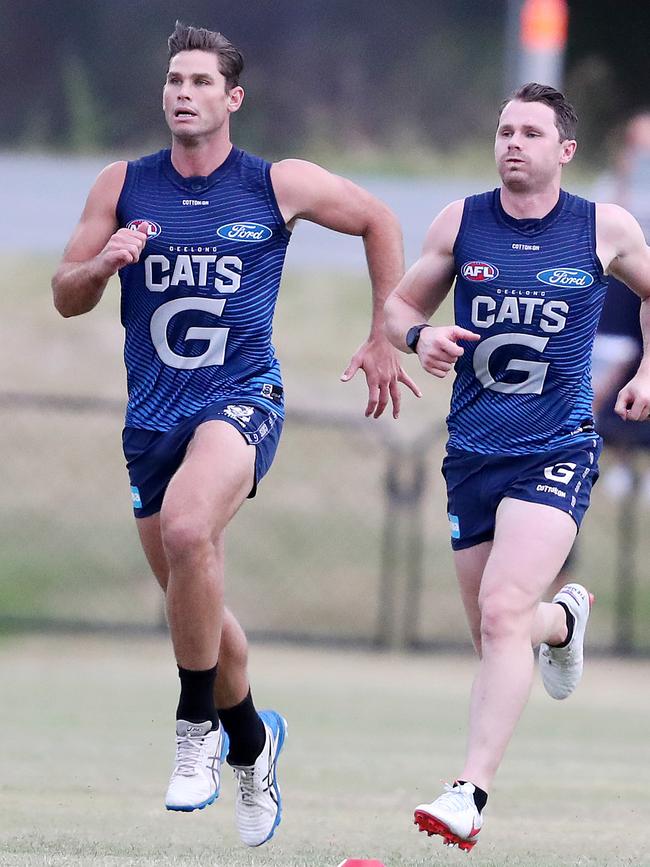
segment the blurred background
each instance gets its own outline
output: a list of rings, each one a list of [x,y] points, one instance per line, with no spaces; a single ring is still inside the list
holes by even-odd
[[[235,144],[271,159],[299,155],[359,181],[394,207],[404,227],[407,264],[413,263],[430,220],[447,201],[497,186],[491,146],[500,102],[513,88],[532,78],[563,87],[580,115],[578,156],[565,175],[565,187],[588,197],[600,190],[638,213],[650,210],[650,145],[629,134],[629,120],[650,108],[649,5],[593,0],[437,0],[220,3],[178,0],[64,0],[0,0],[0,64],[5,85],[0,140],[2,307],[0,322],[0,630],[103,630],[118,634],[164,630],[162,602],[137,543],[120,443],[125,388],[117,282],[112,281],[100,306],[87,316],[64,322],[51,307],[49,281],[95,176],[106,163],[165,148],[169,138],[160,107],[168,37],[176,19],[222,31],[244,52],[246,101],[231,127]],[[233,524],[228,541],[228,602],[254,637],[418,649],[469,646],[449,549],[441,464],[449,383],[430,382],[409,357],[404,363],[426,393],[419,403],[406,393],[402,419],[364,420],[364,383],[341,384],[337,379],[368,329],[369,295],[360,241],[301,224],[291,242],[276,320],[275,341],[286,379],[288,420],[276,463],[255,501],[246,504]],[[591,646],[624,654],[650,652],[650,536],[642,530],[650,515],[650,480],[645,442],[613,433],[604,469],[570,569],[597,594]]]

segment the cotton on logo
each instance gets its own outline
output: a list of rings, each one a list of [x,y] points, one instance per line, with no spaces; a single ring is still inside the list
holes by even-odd
[[[544,473],[545,478],[552,481],[564,484],[568,484],[574,476],[577,465],[571,461],[566,463],[561,463],[545,468]]]
[[[476,282],[485,282],[493,280],[498,276],[499,272],[497,268],[490,263],[479,261],[473,261],[464,264],[461,271],[461,275],[468,280]]]

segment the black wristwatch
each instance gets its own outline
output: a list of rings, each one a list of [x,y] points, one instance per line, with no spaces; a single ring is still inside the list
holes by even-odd
[[[422,330],[428,327],[432,327],[427,323],[416,325],[409,329],[406,335],[405,342],[410,350],[415,353]]]

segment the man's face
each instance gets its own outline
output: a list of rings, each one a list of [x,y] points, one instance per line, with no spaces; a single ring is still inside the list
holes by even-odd
[[[199,50],[179,52],[171,59],[163,92],[163,108],[167,123],[174,137],[180,140],[195,141],[215,133],[226,124],[230,113],[239,109],[243,96],[243,89],[237,86],[226,92],[226,80],[219,70],[217,57],[215,53]]]
[[[575,152],[576,142],[568,140],[561,143],[553,109],[541,102],[524,102],[513,100],[506,105],[500,117],[495,140],[495,156],[498,170],[504,186],[512,191],[533,193],[542,191],[551,183],[559,179],[561,166],[569,162]]]

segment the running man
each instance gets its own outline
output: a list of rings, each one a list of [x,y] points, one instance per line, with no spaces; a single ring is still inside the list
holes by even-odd
[[[150,566],[166,594],[167,615],[180,679],[180,696],[176,717],[176,761],[165,799],[168,810],[200,810],[219,796],[221,762],[227,757],[237,781],[236,820],[241,839],[249,846],[260,846],[272,836],[282,816],[275,765],[286,735],[286,721],[276,711],[256,711],[248,685],[246,635],[224,604],[224,530],[247,497],[252,497],[274,458],[284,418],[282,379],[271,341],[272,318],[291,229],[298,219],[307,219],[334,230],[363,237],[372,287],[373,308],[369,339],[358,349],[341,378],[346,381],[362,368],[370,391],[365,415],[380,416],[390,400],[396,418],[400,407],[400,381],[419,396],[418,388],[404,372],[384,332],[383,306],[389,291],[403,276],[401,231],[393,212],[363,189],[308,162],[288,159],[272,165],[231,145],[229,123],[245,97],[238,80],[244,64],[240,52],[220,33],[178,24],[169,39],[169,60],[162,105],[172,138],[171,150],[107,166],[98,176],[53,281],[54,306],[65,317],[87,313],[99,303],[110,276],[120,272],[128,396],[123,442],[139,536]]]
[[[566,698],[576,687],[582,674],[584,634],[591,602],[589,591],[577,584],[565,585],[548,604],[539,602],[566,559],[588,504],[592,485],[597,477],[601,443],[591,419],[590,354],[609,273],[624,281],[642,298],[641,319],[646,351],[635,377],[619,392],[616,410],[626,420],[646,419],[650,410],[650,253],[636,219],[616,204],[596,205],[561,190],[561,170],[575,155],[576,114],[562,94],[550,87],[532,83],[522,87],[501,108],[494,150],[502,186],[493,191],[451,203],[436,217],[426,236],[422,255],[389,298],[386,307],[388,333],[396,348],[417,353],[424,370],[442,379],[455,367],[456,375],[448,420],[448,452],[444,464],[452,545],[462,600],[480,662],[471,694],[467,753],[457,780],[438,798],[415,809],[418,827],[468,851],[476,842],[488,793],[531,688],[535,646],[540,645],[539,665],[546,690],[556,699]],[[431,326],[429,321],[455,282],[455,326]]]

